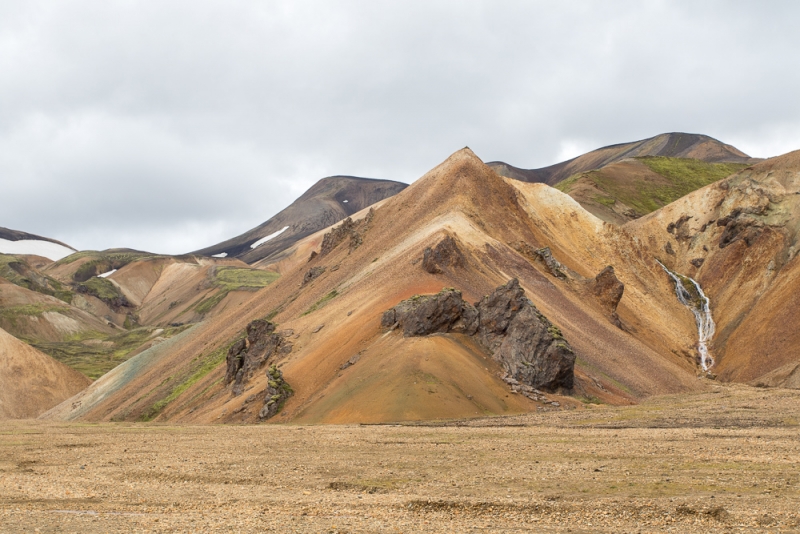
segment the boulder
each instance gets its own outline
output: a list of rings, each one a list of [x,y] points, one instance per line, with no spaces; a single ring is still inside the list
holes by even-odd
[[[278,369],[274,364],[266,371],[268,383],[265,393],[264,404],[259,413],[259,418],[263,420],[268,419],[279,413],[287,399],[292,396],[294,392],[290,385],[283,379],[282,371]]]
[[[276,333],[274,324],[266,320],[260,319],[251,322],[246,328],[246,338],[236,342],[229,348],[226,359],[226,369],[225,384],[233,382],[232,393],[236,397],[243,392],[244,385],[253,375],[257,370],[279,354],[284,354],[287,347],[291,351],[291,345],[285,342],[284,338],[280,333]]]
[[[448,287],[435,295],[416,296],[406,300],[384,313],[381,324],[386,327],[402,327],[405,336],[422,336],[438,333],[459,333],[474,336],[493,358],[504,367],[506,380],[515,380],[530,387],[551,390],[562,388],[571,389],[573,385],[575,355],[558,328],[551,324],[526,297],[517,279],[513,279],[501,286],[473,306],[463,300],[460,291]]]
[[[318,277],[326,271],[326,268],[322,266],[315,266],[308,270],[304,275],[302,285],[306,285]]]
[[[624,285],[616,276],[613,266],[607,266],[597,275],[591,285],[591,292],[609,313],[615,313],[618,305],[624,293]]]

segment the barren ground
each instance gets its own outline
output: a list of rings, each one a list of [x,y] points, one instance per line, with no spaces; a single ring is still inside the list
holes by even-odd
[[[787,532],[800,530],[800,435],[798,426],[800,391],[755,389],[743,386],[712,385],[708,393],[655,398],[635,407],[600,406],[511,417],[410,425],[342,426],[251,425],[179,426],[152,424],[91,424],[20,421],[0,422],[0,532],[265,531],[288,532],[728,532],[749,531]]]

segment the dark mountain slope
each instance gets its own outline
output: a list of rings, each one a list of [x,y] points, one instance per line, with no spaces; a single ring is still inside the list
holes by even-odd
[[[234,257],[251,264],[266,258],[275,257],[301,239],[333,224],[377,202],[394,195],[406,188],[408,184],[392,181],[345,176],[324,177],[288,207],[260,225],[236,237],[196,252],[208,256],[226,254],[229,258]],[[260,245],[252,246],[272,234],[278,234]]]

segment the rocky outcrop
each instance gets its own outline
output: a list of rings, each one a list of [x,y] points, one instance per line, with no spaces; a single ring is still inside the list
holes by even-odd
[[[259,413],[259,418],[263,420],[268,419],[280,412],[286,400],[293,395],[294,392],[290,385],[284,380],[282,372],[273,364],[267,371],[268,384],[265,393],[264,404]]]
[[[422,265],[423,269],[432,274],[438,274],[450,267],[463,267],[465,263],[465,259],[463,254],[457,244],[456,240],[450,236],[446,236],[443,240],[438,243],[434,248],[428,247],[424,250]]]
[[[395,325],[402,327],[405,336],[423,336],[435,333],[443,333],[452,332],[473,335],[477,332],[478,324],[478,318],[476,309],[463,300],[461,292],[452,288],[446,288],[434,295],[417,295],[401,303],[384,313],[382,319],[382,326],[391,327]]]
[[[344,241],[349,239],[349,248],[350,252],[361,245],[364,236],[374,216],[374,209],[371,208],[363,220],[353,221],[351,217],[347,217],[340,225],[324,235],[319,254],[319,256],[325,256],[340,245]]]
[[[322,266],[315,266],[308,270],[304,275],[302,285],[306,285],[318,277],[326,271],[326,268]]]
[[[603,309],[609,314],[613,323],[621,329],[622,325],[616,311],[618,305],[624,293],[624,285],[616,276],[613,266],[606,266],[594,279],[590,285],[590,291],[600,304]]]
[[[227,365],[225,379],[225,385],[233,382],[232,395],[237,396],[243,392],[244,386],[257,370],[281,354],[286,354],[292,351],[292,345],[286,340],[282,334],[275,332],[276,325],[266,320],[260,319],[251,322],[246,328],[246,337],[236,342],[229,348],[226,359]]]
[[[624,285],[616,276],[613,266],[606,266],[595,278],[591,287],[591,291],[601,304],[605,308],[610,312],[615,312],[624,292]]]
[[[515,249],[530,260],[537,262],[543,265],[549,274],[557,278],[563,279],[567,279],[568,275],[573,278],[579,278],[577,275],[562,264],[554,257],[549,247],[545,247],[536,249],[524,241],[522,241],[513,246]]]
[[[435,295],[416,296],[401,303],[384,313],[381,324],[386,327],[402,327],[405,336],[422,336],[437,333],[461,333],[476,337],[479,342],[504,369],[506,381],[525,385],[529,387],[550,390],[562,388],[571,389],[573,385],[575,355],[558,328],[551,324],[526,297],[517,279],[512,279],[473,306],[463,300],[460,291],[448,288]]]
[[[758,238],[762,233],[763,223],[751,215],[741,210],[734,210],[730,215],[721,218],[716,222],[717,226],[722,226],[724,229],[720,237],[719,244],[719,248],[722,249],[738,240],[742,239],[749,248]]]

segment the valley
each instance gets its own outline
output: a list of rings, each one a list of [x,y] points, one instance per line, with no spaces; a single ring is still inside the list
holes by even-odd
[[[0,422],[0,531],[162,532],[235,530],[239,532],[444,532],[709,532],[752,531],[791,532],[800,527],[800,471],[795,460],[800,452],[797,438],[799,391],[711,383],[704,394],[662,396],[628,407],[589,404],[584,410],[546,411],[518,416],[386,425],[187,425],[126,423],[81,425],[38,421]]]

